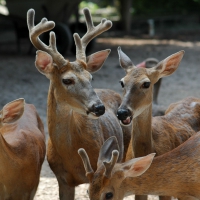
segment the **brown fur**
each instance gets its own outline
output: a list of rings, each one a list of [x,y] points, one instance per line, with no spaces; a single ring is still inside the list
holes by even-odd
[[[30,104],[25,104],[24,112],[20,119],[13,123],[6,124],[2,122],[0,129],[0,178],[0,199],[31,200],[33,199],[36,192],[39,181],[40,173],[42,164],[44,160],[46,150],[45,141],[45,137],[43,125],[41,120],[36,111],[35,107]]]
[[[168,57],[156,66],[148,69],[142,68],[123,66],[127,73],[123,80],[125,87],[125,91],[122,103],[120,109],[130,109],[133,117],[131,141],[127,153],[126,160],[130,160],[131,158],[144,156],[155,151],[157,156],[165,153],[177,147],[189,138],[195,133],[200,130],[200,100],[196,98],[187,98],[177,103],[167,110],[166,115],[152,118],[152,110],[153,88],[154,85],[161,77],[171,75],[177,68],[183,56],[183,51],[181,51]],[[142,85],[145,82],[150,82],[150,88],[143,88]],[[119,51],[121,62],[123,65],[123,53]],[[196,104],[194,107],[190,106],[192,104]],[[130,59],[128,63],[131,63]]]
[[[132,159],[123,163],[116,163],[112,170],[111,176],[108,179],[104,174],[106,168],[102,165],[98,167],[94,174],[89,186],[89,198],[92,200],[99,200],[106,199],[106,193],[112,193],[112,200],[122,200],[126,196],[133,194],[140,195],[147,195],[172,196],[179,199],[200,199],[200,174],[199,170],[200,166],[200,157],[199,153],[200,149],[200,132],[198,132],[181,145],[171,151],[164,154],[153,159],[153,155],[149,155],[144,157]],[[141,171],[138,175],[136,171]]]
[[[36,26],[34,24],[34,10],[30,9],[27,14],[27,19],[31,42],[38,49],[35,63],[38,70],[48,78],[50,79],[50,84],[48,96],[48,110],[47,108],[49,136],[47,158],[50,166],[57,178],[59,185],[59,195],[61,200],[67,199],[70,200],[74,199],[75,186],[88,182],[82,162],[77,152],[79,148],[85,148],[93,158],[91,162],[92,167],[96,170],[97,156],[101,146],[105,139],[113,135],[118,138],[120,149],[120,161],[124,156],[124,149],[127,151],[130,135],[130,128],[122,128],[116,116],[117,109],[121,102],[119,94],[109,90],[94,90],[91,85],[92,75],[89,73],[99,70],[110,53],[109,49],[97,52],[91,55],[86,58],[85,50],[87,45],[93,38],[107,30],[112,26],[111,21],[104,19],[98,26],[93,26],[92,19],[89,11],[86,7],[83,11],[86,20],[88,31],[81,39],[76,32],[74,38],[76,45],[76,61],[72,62],[67,61],[56,50],[55,36],[51,33],[50,42],[50,46],[45,45],[41,40],[38,40],[39,35],[53,28],[54,23],[50,21],[46,21]],[[105,106],[105,115],[104,112],[103,103]],[[123,141],[127,142],[124,147]]]
[[[140,176],[136,177],[125,177],[122,168],[123,164],[116,164],[113,170],[113,174],[111,178],[109,183],[104,187],[100,187],[101,195],[104,191],[108,191],[111,186],[116,191],[114,200],[118,200],[122,199],[127,192],[140,195],[148,194],[155,195],[161,195],[172,196],[176,198],[183,199],[200,199],[200,174],[199,170],[200,166],[200,159],[199,155],[200,147],[200,131],[184,143],[175,149],[169,152],[155,158],[152,163],[149,169],[145,173]],[[96,200],[101,198],[90,198]]]
[[[59,191],[60,199],[67,199],[65,198],[74,199],[74,187],[80,184],[88,182],[82,162],[77,152],[79,148],[85,148],[91,158],[93,158],[91,161],[92,168],[96,170],[97,156],[104,141],[109,137],[113,135],[117,137],[121,151],[121,159],[124,157],[123,152],[127,151],[128,146],[130,139],[130,127],[121,127],[117,118],[116,113],[121,101],[120,95],[110,90],[105,90],[97,89],[99,90],[88,89],[88,94],[83,93],[86,89],[89,83],[86,77],[89,77],[86,70],[77,71],[72,66],[69,71],[75,74],[79,82],[86,84],[83,89],[73,95],[68,92],[62,83],[59,74],[58,69],[54,68],[53,72],[50,76],[50,85],[48,97],[48,122],[49,136],[47,158],[50,166],[57,178],[59,185]],[[83,111],[82,102],[86,97],[89,100],[98,100],[98,96],[105,106],[105,114],[96,119],[92,119],[85,114],[80,114],[72,109],[74,108],[78,108]]]

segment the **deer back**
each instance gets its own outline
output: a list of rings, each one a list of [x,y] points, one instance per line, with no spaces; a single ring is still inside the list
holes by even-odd
[[[200,173],[199,169],[200,163],[200,158],[199,154],[200,146],[200,132],[198,132],[185,142],[173,150],[163,155],[154,158],[155,154],[150,154],[146,156],[132,159],[123,163],[117,163],[113,164],[110,176],[105,176],[105,168],[100,167],[95,171],[89,186],[89,197],[93,200],[99,200],[108,199],[121,200],[126,196],[131,194],[144,195],[150,194],[155,195],[160,195],[173,196],[177,198],[200,198],[200,180],[199,182]],[[117,150],[112,149],[113,154],[117,154]],[[111,160],[113,160],[111,155],[106,158]]]
[[[187,97],[187,98],[172,104],[169,107],[166,111],[165,115],[160,117],[154,117],[152,121],[152,133],[154,141],[155,151],[158,155],[161,155],[173,149],[181,144],[191,137],[194,134],[200,130],[200,99],[193,97]]]
[[[0,138],[0,147],[1,151],[0,156],[1,163],[0,170],[1,177],[0,184],[0,197],[4,199],[5,198],[13,198],[18,199],[29,198],[33,197],[36,191],[39,181],[39,177],[41,169],[42,163],[43,163],[46,151],[45,141],[45,137],[43,124],[34,106],[30,104],[25,104],[24,99],[19,99],[5,105],[1,111]]]

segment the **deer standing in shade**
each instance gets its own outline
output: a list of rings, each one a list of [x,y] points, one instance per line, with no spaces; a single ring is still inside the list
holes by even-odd
[[[155,67],[147,68],[135,67],[130,58],[119,48],[118,49],[119,59],[121,66],[126,72],[126,76],[121,79],[121,84],[124,89],[123,99],[117,113],[119,119],[124,126],[132,124],[132,131],[131,140],[127,155],[126,160],[130,160],[131,158],[144,156],[154,152],[158,155],[161,155],[177,147],[189,138],[195,133],[200,130],[200,99],[189,97],[176,103],[171,105],[164,116],[152,117],[152,110],[153,88],[154,85],[160,78],[171,75],[178,67],[184,54],[184,50],[173,54],[157,64]]]
[[[107,140],[101,148],[98,160],[98,169],[94,172],[90,164],[89,157],[84,149],[79,149],[79,153],[85,166],[86,174],[90,173],[90,183],[88,192],[90,200],[121,200],[126,196],[133,194],[144,195],[150,194],[153,195],[172,196],[179,199],[190,200],[200,199],[200,132],[198,132],[181,145],[169,152],[168,152],[163,155],[155,157],[155,152],[146,156],[132,159],[123,163],[116,163],[119,155],[119,150],[116,138],[112,137]]]
[[[59,187],[59,195],[61,200],[68,199],[74,199],[75,186],[88,182],[83,165],[77,151],[81,147],[86,149],[89,155],[95,159],[90,160],[93,167],[96,170],[97,156],[104,141],[112,135],[116,136],[119,142],[120,151],[119,162],[124,158],[124,153],[128,147],[130,136],[130,128],[124,127],[122,128],[116,116],[117,110],[121,102],[120,95],[110,90],[94,90],[91,85],[92,77],[91,73],[100,69],[110,52],[110,50],[106,50],[98,52],[86,57],[85,51],[88,43],[96,36],[109,29],[112,25],[111,21],[103,19],[99,25],[95,26],[93,24],[89,10],[86,7],[83,11],[85,16],[87,27],[87,32],[81,39],[76,32],[74,38],[76,46],[76,61],[70,62],[64,58],[56,49],[56,41],[54,32],[50,32],[50,45],[48,46],[41,41],[39,37],[42,33],[52,29],[55,23],[44,18],[38,25],[34,26],[34,9],[29,10],[27,16],[27,21],[30,35],[30,39],[33,45],[38,49],[35,63],[38,70],[48,78],[50,79],[50,84],[48,96],[48,105],[47,112],[49,136],[47,155],[48,162],[58,181]]]
[[[25,103],[24,99],[18,99],[5,105],[0,112],[0,169],[0,199],[5,200],[5,199],[26,200],[33,200],[35,194],[39,183],[41,167],[45,157],[46,150],[44,129],[43,124],[34,106],[30,104]]]

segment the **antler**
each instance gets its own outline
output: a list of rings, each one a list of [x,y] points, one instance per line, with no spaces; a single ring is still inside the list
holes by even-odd
[[[50,54],[52,57],[54,61],[58,66],[59,67],[61,67],[67,64],[68,63],[61,54],[57,51],[56,44],[56,37],[54,32],[50,32],[50,35],[49,46],[48,46],[42,42],[39,38],[39,34],[40,35],[43,33],[53,29],[55,25],[56,24],[52,21],[49,21],[45,18],[42,19],[40,23],[35,26],[34,23],[35,13],[34,9],[29,9],[27,13],[27,23],[29,31],[29,36],[32,43],[35,47],[36,49],[44,51]]]
[[[80,156],[83,162],[86,173],[86,175],[90,181],[92,180],[94,172],[91,166],[89,158],[86,152],[83,148],[80,148],[78,151],[78,153]]]
[[[105,160],[103,163],[105,167],[105,170],[104,175],[109,178],[111,175],[112,170],[114,166],[117,161],[119,156],[119,152],[117,150],[113,150],[112,152],[112,156],[110,161],[109,162],[105,162]]]
[[[104,32],[112,27],[112,23],[111,21],[104,18],[105,19],[102,19],[100,24],[95,27],[93,24],[93,23],[90,12],[88,8],[84,8],[83,11],[85,18],[87,27],[87,31],[85,35],[80,39],[79,35],[76,33],[73,35],[74,37],[75,42],[76,46],[76,56],[77,60],[81,60],[85,62],[86,60],[86,58],[85,51],[88,44],[92,39]]]

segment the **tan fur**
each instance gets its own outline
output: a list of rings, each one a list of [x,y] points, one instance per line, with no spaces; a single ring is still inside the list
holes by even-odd
[[[198,132],[184,143],[175,149],[169,152],[155,158],[154,159],[149,169],[140,176],[136,177],[129,177],[125,175],[126,171],[130,169],[123,168],[124,164],[116,164],[113,169],[112,176],[104,185],[99,186],[99,192],[96,194],[94,194],[94,189],[97,185],[90,185],[90,199],[95,200],[102,200],[104,199],[99,197],[106,193],[112,191],[114,194],[113,200],[121,200],[124,196],[132,194],[142,195],[146,194],[172,196],[176,198],[183,199],[200,199],[200,174],[199,170],[200,166],[200,158],[199,154],[200,148],[200,132]],[[97,180],[93,180],[93,182],[97,183]],[[99,177],[103,178],[101,173]]]
[[[143,106],[147,108],[137,117],[133,119],[132,126],[132,137],[135,139],[130,143],[126,161],[135,155],[132,154],[134,152],[136,157],[141,156],[147,155],[149,153],[154,152],[158,153],[155,155],[160,155],[171,150],[179,145],[185,141],[195,133],[200,130],[200,100],[197,98],[189,97],[176,103],[171,105],[167,110],[165,116],[152,117],[152,111],[151,113],[152,105],[152,89],[146,94],[143,93],[139,94],[139,88],[135,87],[132,91],[131,96],[125,96],[122,103],[121,107],[127,102],[129,106],[135,110],[139,107],[141,109]],[[146,73],[145,69],[138,68],[136,72],[132,72],[131,76],[128,73],[124,79],[128,83],[133,85],[137,84],[138,80],[144,79],[146,75],[151,81],[151,77]],[[137,96],[142,97],[137,101]],[[151,135],[149,131],[150,129],[152,133],[152,137]],[[131,150],[133,144],[134,150]],[[136,75],[134,80],[134,74]],[[129,75],[131,78],[129,80]],[[130,153],[133,155],[131,157]]]
[[[133,194],[140,195],[147,195],[172,196],[181,200],[186,199],[200,199],[200,154],[199,156],[200,148],[200,132],[198,132],[188,139],[188,140],[171,151],[164,154],[153,159],[154,154],[150,154],[144,157],[136,158],[130,160],[123,163],[115,163],[110,177],[105,177],[105,167],[102,165],[98,166],[97,170],[93,173],[93,178],[90,182],[88,193],[91,200],[105,200],[107,194],[112,194],[112,200],[121,200],[125,197]],[[111,150],[112,146],[110,146]]]
[[[75,186],[88,182],[82,162],[77,152],[78,148],[85,148],[92,158],[91,165],[96,170],[97,156],[104,140],[113,135],[118,139],[120,148],[120,160],[124,159],[124,150],[127,150],[130,138],[130,128],[122,128],[116,116],[117,109],[121,103],[121,99],[120,95],[110,90],[94,90],[91,85],[92,77],[90,73],[99,70],[105,61],[111,50],[103,50],[86,57],[85,50],[88,43],[96,36],[109,29],[112,25],[111,21],[105,19],[98,25],[94,27],[89,10],[86,7],[83,11],[85,16],[88,30],[81,39],[77,33],[73,34],[76,45],[76,61],[72,62],[66,60],[56,51],[55,36],[51,32],[50,42],[51,46],[47,46],[37,37],[44,32],[51,29],[54,23],[49,20],[34,26],[34,10],[29,10],[27,16],[28,26],[31,40],[34,46],[38,49],[35,63],[38,70],[48,78],[50,79],[50,84],[48,96],[48,104],[47,111],[49,136],[47,158],[50,166],[57,178],[59,185],[59,195],[61,200],[67,199],[70,200],[74,199]],[[96,108],[104,108],[97,111]]]
[[[4,123],[1,120],[0,127],[0,180],[0,199],[33,200],[35,194],[38,186],[40,173],[42,164],[44,160],[46,150],[45,141],[45,137],[43,123],[38,115],[34,106],[30,104],[24,104],[24,112],[19,120],[15,122],[11,123]]]
[[[91,164],[94,170],[96,169],[97,157],[100,148],[105,140],[110,136],[115,135],[119,141],[121,152],[121,159],[123,156],[123,152],[127,150],[130,138],[130,129],[126,128],[122,129],[116,116],[116,112],[121,102],[120,96],[116,93],[110,90],[96,90],[97,94],[102,101],[106,108],[105,114],[97,119],[91,119],[72,110],[64,99],[68,99],[68,94],[62,89],[62,85],[58,86],[51,83],[48,98],[48,120],[49,136],[47,158],[50,166],[56,176],[59,183],[59,191],[60,199],[65,199],[71,195],[69,199],[73,199],[74,193],[74,187],[80,184],[88,182],[82,162],[77,152],[80,147],[86,149],[91,158]],[[60,106],[60,98],[65,102],[62,102],[63,106]],[[123,144],[125,141],[125,146],[123,150]],[[124,131],[124,140],[123,137],[123,129]],[[71,100],[72,104],[73,100]]]
[[[130,109],[133,118],[132,123],[132,129],[131,140],[126,157],[126,160],[130,160],[131,158],[144,156],[152,152],[156,152],[156,156],[161,155],[177,147],[189,138],[195,133],[200,130],[200,99],[190,97],[176,103],[169,108],[164,116],[152,117],[152,109],[153,89],[154,85],[161,77],[171,75],[177,68],[183,56],[183,52],[181,51],[168,57],[153,68],[143,68],[132,66],[124,66],[127,75],[122,79],[125,86],[124,94],[122,103],[119,109]],[[145,82],[150,82],[150,88],[143,88],[142,85]],[[123,65],[123,53],[118,52],[121,57]],[[129,59],[125,58],[131,63]]]
[[[87,178],[85,176],[85,171],[80,158],[78,154],[76,153],[79,148],[84,148],[92,159],[91,162],[93,169],[96,169],[97,157],[100,148],[105,140],[114,134],[118,138],[122,152],[123,140],[122,142],[123,134],[122,129],[117,119],[115,114],[119,105],[121,100],[118,94],[110,90],[96,90],[97,94],[100,98],[106,107],[106,113],[98,119],[91,119],[83,115],[79,114],[66,105],[59,110],[55,108],[59,106],[54,95],[53,97],[54,91],[52,87],[50,88],[48,99],[48,118],[49,134],[50,136],[48,146],[48,150],[47,155],[50,166],[56,175],[60,174],[69,186],[73,187],[83,183],[88,182]],[[58,162],[56,157],[60,158]],[[128,135],[128,131],[126,135]],[[127,149],[127,143],[126,146]]]

